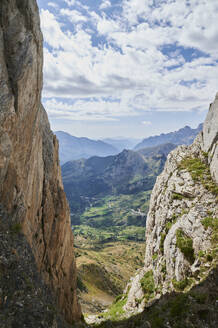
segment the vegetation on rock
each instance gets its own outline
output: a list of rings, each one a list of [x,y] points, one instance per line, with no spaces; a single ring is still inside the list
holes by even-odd
[[[155,286],[153,274],[153,271],[151,270],[147,272],[146,272],[144,276],[140,281],[141,286],[144,293],[144,296],[146,300],[148,300],[154,296]]]
[[[191,263],[193,263],[195,259],[194,251],[193,246],[193,240],[184,233],[182,229],[178,229],[176,233],[176,245],[181,251],[184,255],[187,260]]]
[[[218,195],[218,187],[211,177],[211,175],[209,167],[207,163],[207,154],[203,152],[202,156],[206,159],[204,163],[200,158],[188,157],[184,158],[181,162],[179,166],[180,169],[184,169],[188,171],[191,175],[192,179],[196,182],[200,182],[206,189],[216,195]]]

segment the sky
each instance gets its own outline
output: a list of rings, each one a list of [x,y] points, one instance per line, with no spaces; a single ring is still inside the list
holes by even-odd
[[[52,129],[65,131],[79,137],[85,136],[95,139],[120,136],[135,138],[142,138],[152,135],[174,131],[187,125],[195,127],[205,119],[209,105],[213,100],[218,89],[218,1],[212,0],[55,0],[49,1],[37,0],[40,10],[41,24],[44,40],[44,73],[43,104],[48,114]]]

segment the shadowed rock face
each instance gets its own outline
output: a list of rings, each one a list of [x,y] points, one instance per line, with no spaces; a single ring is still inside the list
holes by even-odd
[[[76,272],[73,248],[73,236],[71,230],[69,216],[69,209],[63,189],[58,157],[58,142],[50,129],[46,113],[41,104],[42,74],[43,57],[42,52],[42,38],[37,5],[35,0],[1,0],[0,5],[0,202],[6,210],[14,223],[18,222],[22,225],[23,231],[33,251],[37,266],[45,282],[51,286],[57,297],[57,301],[62,312],[68,322],[79,319],[81,315],[80,308],[77,302],[76,289]]]

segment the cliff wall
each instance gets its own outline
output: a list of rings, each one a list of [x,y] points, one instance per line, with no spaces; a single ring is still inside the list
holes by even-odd
[[[218,121],[218,95],[217,93],[214,103],[210,105],[209,111],[203,127],[203,132],[199,134],[191,146],[180,146],[169,154],[164,170],[157,180],[152,193],[146,228],[146,244],[145,265],[132,280],[125,309],[134,312],[141,311],[162,295],[172,291],[187,291],[196,284],[204,280],[217,265],[218,219]]]
[[[76,295],[76,271],[73,247],[73,237],[70,224],[69,210],[63,188],[58,157],[58,143],[55,136],[51,132],[47,116],[41,104],[42,74],[43,57],[42,50],[42,35],[40,29],[39,15],[36,0],[1,0],[0,5],[0,203],[11,218],[11,225],[20,224],[33,252],[37,266],[44,280],[52,289],[55,293],[59,307],[68,322],[79,319],[81,314]]]

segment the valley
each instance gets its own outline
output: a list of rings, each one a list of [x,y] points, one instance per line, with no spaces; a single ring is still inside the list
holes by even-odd
[[[145,244],[145,223],[149,205],[150,191],[146,191],[135,195],[129,195],[109,196],[102,199],[93,206],[87,209],[80,217],[80,224],[73,226],[75,251],[77,263],[79,284],[79,290],[78,294],[82,308],[84,314],[89,314],[98,313],[107,308],[115,299],[118,295],[122,294],[123,290],[130,278],[142,265],[144,256]],[[71,214],[71,216],[72,222],[75,220]]]
[[[0,328],[217,328],[218,316],[218,92],[211,103],[216,88],[217,66],[214,32],[217,27],[218,8],[214,1],[152,1],[92,1],[56,0],[49,2],[38,0],[0,0],[0,285]],[[83,137],[76,137],[62,131],[53,134],[52,130],[65,129]],[[193,129],[184,124],[198,124],[204,120],[203,126]],[[205,121],[203,113],[210,100],[209,108]],[[85,136],[100,137],[101,140],[90,139]],[[139,135],[148,137],[141,141],[137,139]],[[160,133],[176,129],[180,130],[168,133]],[[128,136],[112,138],[119,135]]]
[[[78,292],[83,314],[95,314],[105,309],[119,297],[129,280],[142,265],[145,248],[145,228],[151,192],[157,176],[163,169],[168,153],[176,147],[172,144],[166,144],[137,151],[125,150],[116,156],[102,157],[95,156],[88,159],[82,159],[65,163],[62,167],[62,173],[65,191],[67,195],[71,211],[71,222],[74,235],[74,241],[78,272]]]

